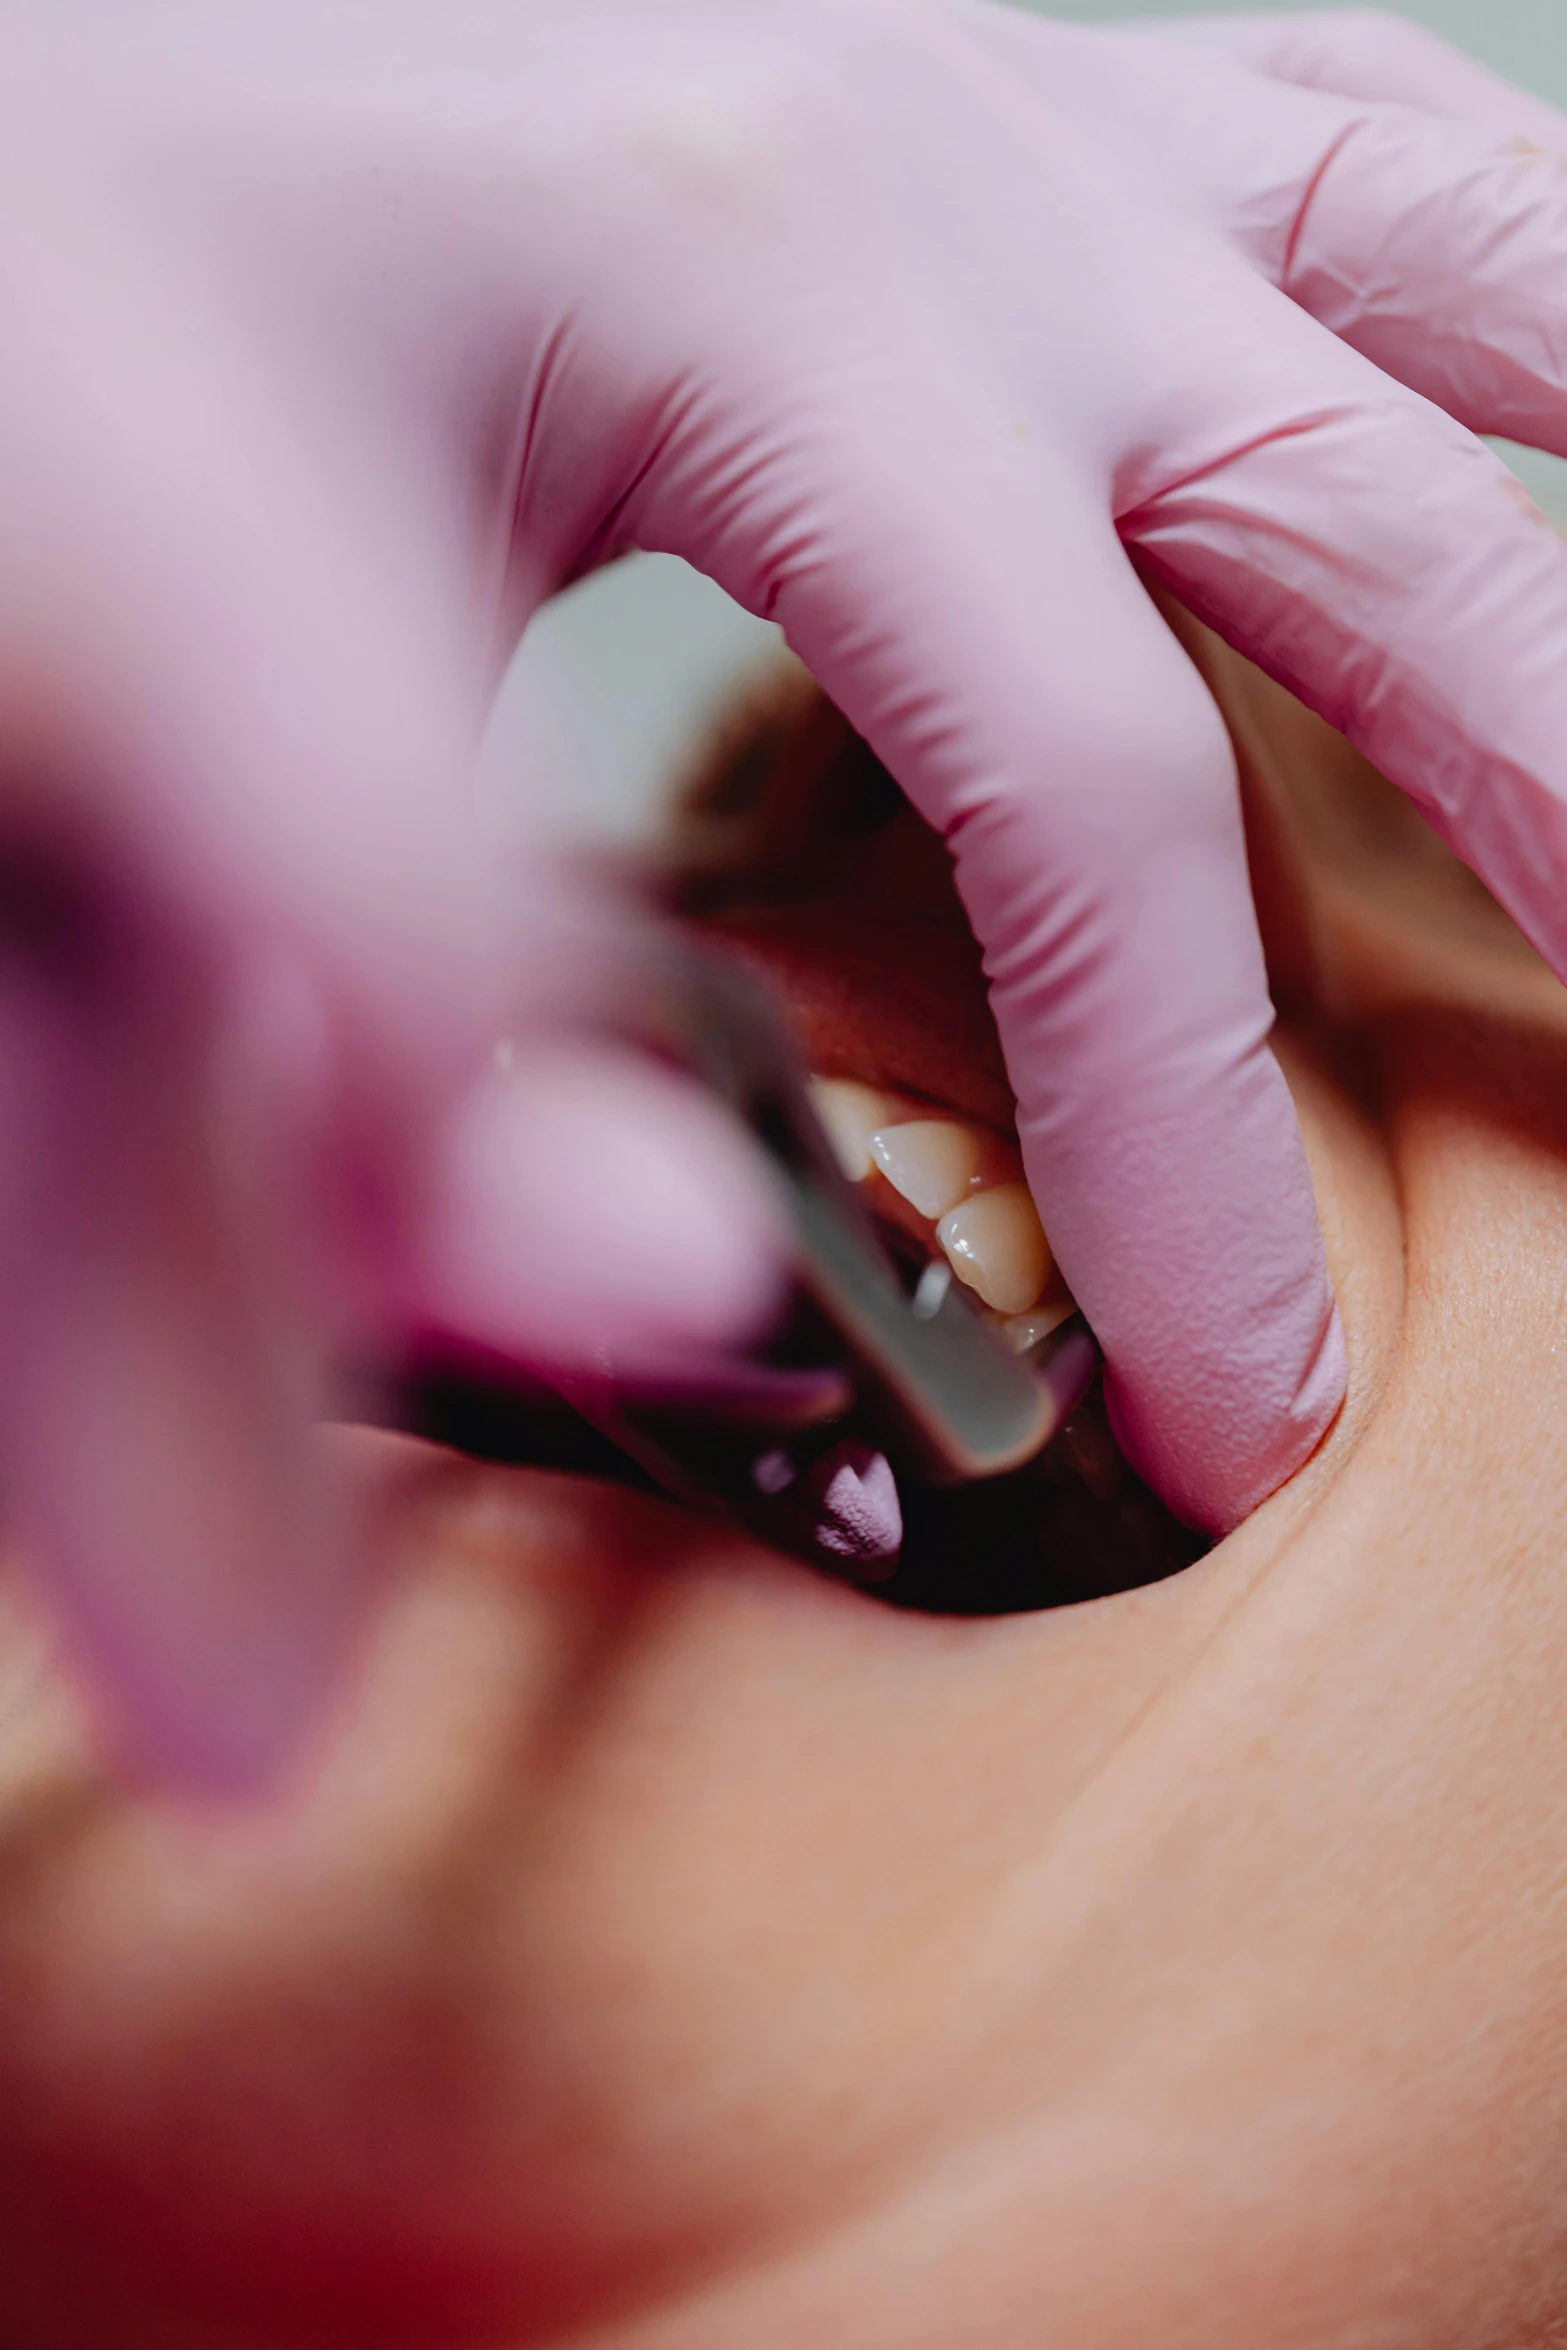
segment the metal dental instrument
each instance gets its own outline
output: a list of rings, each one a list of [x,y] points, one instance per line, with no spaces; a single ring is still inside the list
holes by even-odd
[[[1030,1462],[1060,1429],[1098,1369],[1097,1348],[1075,1315],[1028,1356],[1012,1353],[940,1262],[907,1286],[817,1120],[786,1028],[762,979],[728,955],[698,947],[668,960],[635,1027],[640,1040],[691,1069],[734,1111],[766,1154],[786,1201],[795,1237],[797,1296],[789,1327],[767,1359],[740,1364],[716,1382],[649,1393],[585,1383],[554,1391],[522,1386],[498,1364],[427,1365],[398,1420],[486,1457],[584,1470],[666,1492],[701,1510],[738,1519],[787,1547],[798,1547],[769,1503],[766,1463],[802,1459],[848,1433],[885,1454],[900,1484],[951,1486],[997,1476]]]
[[[1015,1469],[1040,1451],[1064,1418],[1061,1383],[1047,1380],[999,1339],[943,1264],[932,1264],[909,1294],[813,1111],[793,1047],[763,983],[746,967],[708,954],[694,958],[684,977],[686,1037],[694,1066],[764,1147],[789,1200],[797,1241],[800,1279],[844,1350],[860,1405],[897,1468],[935,1483],[958,1483]],[[1082,1359],[1085,1386],[1096,1361],[1092,1344],[1080,1322],[1064,1344]]]

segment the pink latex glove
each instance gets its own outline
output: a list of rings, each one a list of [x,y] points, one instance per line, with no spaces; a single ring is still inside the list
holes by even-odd
[[[163,1765],[238,1779],[275,1759],[310,1711],[353,1608],[351,1566],[328,1567],[301,1437],[320,1344],[435,1303],[523,1351],[710,1342],[760,1308],[766,1213],[739,1170],[703,1181],[709,1141],[675,1098],[624,1109],[612,1074],[569,1041],[607,932],[591,903],[549,952],[538,873],[505,896],[484,873],[456,797],[496,668],[529,612],[560,583],[631,544],[680,552],[772,618],[951,843],[992,976],[1031,1178],[1061,1260],[1107,1350],[1119,1426],[1152,1480],[1194,1520],[1227,1526],[1299,1464],[1336,1412],[1344,1364],[1301,1147],[1277,1067],[1227,742],[1199,682],[1150,606],[1127,549],[1400,779],[1566,971],[1567,556],[1473,429],[1567,449],[1567,170],[1567,122],[1391,20],[1358,16],[1090,32],[960,0],[227,0],[11,1],[0,34],[0,526],[8,980],[0,997],[8,1163],[0,1230],[4,1480],[130,1733]],[[483,1039],[518,1008],[549,1048],[505,1100],[474,1095]]]

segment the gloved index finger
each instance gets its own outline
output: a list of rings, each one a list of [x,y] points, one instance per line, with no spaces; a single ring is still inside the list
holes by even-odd
[[[933,371],[916,396],[902,382],[850,445],[814,446],[811,506],[830,514],[833,562],[774,566],[767,599],[803,658],[953,850],[961,894],[983,946],[1031,1185],[1063,1271],[1104,1350],[1118,1430],[1138,1466],[1185,1517],[1226,1529],[1296,1468],[1332,1420],[1343,1394],[1343,1354],[1298,1127],[1268,1039],[1272,1018],[1248,881],[1233,764],[1218,713],[1136,577],[1090,484]],[[760,496],[747,509],[756,561],[775,544],[775,517]],[[758,582],[737,566],[730,583],[760,602]]]

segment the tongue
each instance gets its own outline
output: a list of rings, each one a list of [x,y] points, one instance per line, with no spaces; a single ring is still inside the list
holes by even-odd
[[[903,1527],[900,1503],[893,1472],[885,1456],[854,1438],[844,1438],[808,1468],[797,1490],[797,1507],[810,1518],[816,1547],[860,1569],[890,1570],[901,1548]]]

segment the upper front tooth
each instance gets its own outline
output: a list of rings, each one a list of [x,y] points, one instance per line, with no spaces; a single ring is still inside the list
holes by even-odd
[[[938,1240],[959,1278],[974,1289],[987,1304],[1007,1316],[1022,1314],[1039,1299],[1051,1267],[1050,1251],[1031,1196],[1023,1183],[1009,1183],[972,1195],[944,1216],[937,1229]]]
[[[984,1138],[973,1129],[955,1121],[929,1119],[897,1124],[875,1132],[870,1143],[870,1155],[894,1188],[922,1215],[934,1221],[961,1202],[980,1173],[985,1155]]]
[[[843,1172],[851,1182],[863,1182],[872,1172],[871,1141],[876,1132],[886,1123],[892,1105],[886,1095],[853,1081],[812,1076],[809,1081],[809,1094],[817,1116],[832,1145]]]

